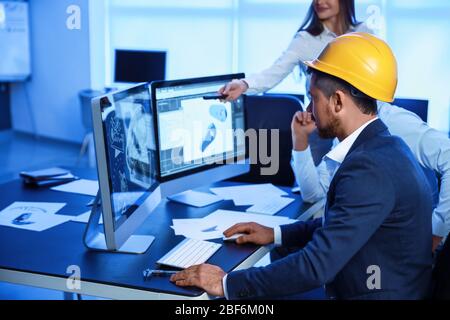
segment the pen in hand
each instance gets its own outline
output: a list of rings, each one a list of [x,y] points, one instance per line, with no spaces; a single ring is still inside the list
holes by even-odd
[[[143,271],[144,279],[146,280],[152,276],[160,276],[158,277],[165,276],[170,276],[179,272],[179,271],[160,270],[155,270],[147,269]]]

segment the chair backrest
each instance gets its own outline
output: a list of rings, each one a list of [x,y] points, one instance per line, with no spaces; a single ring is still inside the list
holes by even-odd
[[[449,274],[450,270],[450,236],[448,236],[440,252],[438,253],[433,272],[433,290],[432,299],[439,300],[450,300],[450,278]]]
[[[256,159],[252,159],[252,163],[249,174],[232,179],[236,181],[254,183],[272,183],[277,185],[292,186],[295,180],[290,164],[292,147],[291,128],[291,122],[294,115],[297,111],[302,111],[303,107],[301,101],[295,97],[286,95],[273,95],[253,96],[245,96],[246,129],[254,129],[258,132],[257,137],[257,154],[259,155],[261,144],[264,140],[259,140],[259,130],[263,129],[267,129],[267,145],[264,151],[271,158],[272,162],[266,165],[261,163],[260,158]],[[261,175],[261,169],[265,168],[273,167],[273,161],[278,161],[278,172],[273,175]],[[279,141],[271,141],[272,133],[274,129],[279,130]],[[272,153],[277,150],[271,146],[277,142],[279,146],[279,153],[278,157]]]
[[[108,88],[103,90],[98,90],[86,89],[79,92],[79,95],[78,93],[81,108],[82,122],[84,128],[86,133],[92,132],[93,128],[92,120],[91,103],[92,99],[107,93],[113,90],[113,89]]]
[[[279,95],[286,96],[292,96],[300,100],[304,106],[305,98],[306,97],[302,94],[288,93],[264,93],[264,96],[281,96]]]
[[[427,122],[428,114],[428,106],[429,102],[428,100],[414,99],[410,99],[396,98],[393,103],[395,105],[403,108],[412,112],[416,114],[425,122]]]

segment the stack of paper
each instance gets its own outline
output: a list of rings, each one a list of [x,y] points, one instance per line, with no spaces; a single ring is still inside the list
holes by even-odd
[[[176,235],[182,235],[189,238],[204,240],[219,238],[223,238],[223,233],[225,230],[238,223],[251,222],[255,222],[262,225],[273,228],[282,225],[296,222],[296,220],[290,219],[288,217],[270,216],[243,212],[223,210],[218,210],[203,218],[197,219],[173,219],[173,228]]]
[[[24,171],[20,173],[20,175],[26,185],[39,187],[46,186],[52,186],[57,185],[69,182],[79,178],[75,176],[69,171],[61,168],[55,167],[51,168],[33,171]]]
[[[51,190],[58,191],[87,195],[92,196],[96,196],[99,189],[99,186],[97,181],[95,180],[91,180],[82,179],[72,182],[66,184],[51,188]]]
[[[55,213],[65,206],[65,203],[28,202],[15,202],[0,212],[0,225],[34,231],[43,231],[45,230],[66,222],[72,219],[72,216],[58,215]]]
[[[227,200],[233,200],[236,206],[240,206],[253,205],[258,203],[269,198],[273,198],[282,196],[287,195],[287,193],[271,184],[252,184],[250,185],[243,185],[227,187],[213,188],[210,189],[212,192],[218,195]]]
[[[91,211],[88,211],[80,215],[76,216],[71,216],[71,221],[75,222],[84,223],[88,223],[91,213]],[[99,224],[103,224],[103,218],[104,217],[100,216]]]

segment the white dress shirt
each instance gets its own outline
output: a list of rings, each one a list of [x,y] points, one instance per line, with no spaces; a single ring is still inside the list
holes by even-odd
[[[450,139],[444,134],[430,127],[425,123],[415,114],[402,108],[385,103],[378,102],[378,117],[385,123],[392,135],[398,136],[403,139],[412,151],[419,163],[424,167],[432,170],[441,176],[441,187],[439,195],[439,202],[433,213],[432,218],[433,234],[437,236],[444,237],[449,233],[450,229]],[[315,202],[325,197],[332,179],[333,175],[327,163],[327,158],[326,156],[316,169],[314,165],[310,148],[303,151],[292,151],[292,165],[297,184],[299,185],[302,197],[307,202]]]
[[[303,72],[307,69],[301,62],[304,61],[314,60],[321,52],[331,40],[335,39],[338,36],[324,26],[324,30],[319,36],[313,36],[306,31],[301,31],[297,32],[288,47],[276,61],[268,68],[259,73],[251,75],[244,79],[249,87],[246,94],[258,94],[269,90],[279,84],[298,64]],[[351,27],[348,32],[362,32],[373,33],[373,31],[367,27],[366,23],[362,23],[357,26]],[[307,88],[309,81],[309,75],[307,78]]]

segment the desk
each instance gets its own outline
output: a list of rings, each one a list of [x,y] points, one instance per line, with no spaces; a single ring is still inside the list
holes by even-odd
[[[241,210],[247,207],[235,207],[232,201],[225,201],[202,208],[195,208],[164,200],[135,234],[153,234],[157,238],[145,254],[139,255],[88,251],[84,246],[82,239],[86,224],[69,222],[42,232],[29,231],[0,226],[0,281],[114,299],[210,299],[205,292],[196,288],[180,288],[171,283],[167,277],[156,277],[147,281],[143,280],[142,271],[147,268],[156,268],[156,261],[184,238],[180,236],[175,236],[170,226],[173,218],[200,218],[218,209]],[[0,208],[4,208],[15,201],[30,201],[63,202],[68,204],[58,213],[68,215],[78,215],[90,209],[86,205],[93,197],[42,189],[30,189],[23,186],[19,179],[0,186]],[[269,252],[270,248],[251,245],[238,245],[231,243],[227,243],[207,262],[219,266],[227,272],[250,267]],[[314,207],[303,203],[299,195],[293,195],[287,187],[283,189],[297,200],[283,210],[278,214],[296,218],[303,212],[298,220],[305,220],[315,213]],[[79,266],[81,273],[81,290],[69,290],[66,285],[68,277],[67,268],[73,265]],[[71,170],[79,176],[90,179],[96,179],[96,173],[92,170]],[[238,183],[223,182],[198,189],[205,191],[212,186],[236,185]],[[223,242],[219,239],[214,241]]]

